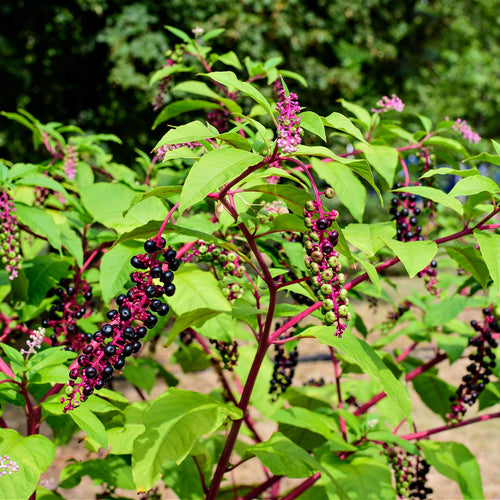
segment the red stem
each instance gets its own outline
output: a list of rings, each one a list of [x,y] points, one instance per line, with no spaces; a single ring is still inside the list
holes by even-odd
[[[312,476],[307,479],[293,490],[289,493],[287,495],[283,496],[281,500],[293,500],[298,497],[308,489],[321,477],[321,473],[317,472]]]

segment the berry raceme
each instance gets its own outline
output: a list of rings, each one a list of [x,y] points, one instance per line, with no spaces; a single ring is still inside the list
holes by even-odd
[[[108,322],[102,324],[100,330],[95,333],[91,342],[83,348],[75,363],[70,367],[69,380],[66,390],[67,397],[61,397],[61,403],[65,403],[64,412],[75,408],[96,390],[101,389],[106,381],[113,377],[115,372],[123,369],[127,357],[138,353],[142,346],[141,341],[158,322],[158,316],[166,316],[170,310],[168,304],[161,299],[163,295],[172,296],[175,292],[174,273],[179,268],[180,262],[172,248],[165,249],[165,238],[157,237],[144,242],[145,253],[134,256],[130,261],[135,270],[130,277],[134,284],[126,294],[121,294],[115,298],[117,308],[109,310],[107,314]]]
[[[298,362],[298,354],[297,347],[295,347],[290,351],[288,353],[282,345],[274,344],[276,352],[274,360],[274,366],[272,380],[271,378],[269,393],[271,396],[272,401],[276,401],[279,396],[285,393],[289,386],[292,384],[295,368]]]
[[[494,350],[498,345],[497,339],[500,332],[500,325],[493,314],[492,306],[483,309],[484,320],[482,325],[475,320],[471,320],[471,326],[478,333],[473,337],[469,337],[469,345],[474,347],[475,351],[468,356],[471,362],[467,367],[467,374],[462,378],[462,383],[458,388],[455,394],[450,397],[451,403],[451,412],[446,416],[451,426],[461,421],[466,412],[469,405],[472,406],[477,400],[479,396],[489,382],[492,374],[492,370],[496,365],[496,356]]]
[[[20,234],[17,219],[14,213],[15,209],[14,204],[5,191],[0,191],[0,258],[2,263],[5,267],[11,281],[18,276],[18,272],[21,267],[22,260],[22,256],[20,252]]]
[[[52,346],[64,346],[68,350],[77,352],[81,351],[88,342],[92,340],[92,335],[81,332],[77,324],[78,320],[89,315],[92,296],[92,289],[84,279],[81,278],[73,281],[66,279],[61,280],[58,287],[49,292],[49,296],[56,297],[51,306],[48,317],[42,320],[42,327],[52,329],[54,333],[50,335]]]
[[[325,325],[336,325],[336,335],[340,338],[346,327],[345,321],[350,319],[348,308],[349,301],[347,297],[347,292],[342,286],[345,281],[345,275],[341,273],[342,267],[339,261],[339,254],[335,247],[338,243],[339,233],[331,227],[338,214],[334,209],[325,213],[319,201],[309,201],[306,204],[304,211],[304,223],[309,230],[304,239],[304,245],[306,252],[305,263],[311,276],[311,281],[318,299],[322,301],[321,311],[324,315]]]
[[[237,364],[238,358],[238,344],[236,341],[228,342],[222,341],[220,340],[210,339],[210,343],[214,345],[216,349],[220,356],[223,368],[229,371],[233,371],[233,367]]]

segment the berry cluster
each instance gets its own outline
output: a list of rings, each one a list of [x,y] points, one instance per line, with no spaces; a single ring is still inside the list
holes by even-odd
[[[500,332],[500,326],[492,313],[492,306],[483,309],[484,321],[482,325],[472,319],[471,325],[477,333],[474,337],[469,337],[469,345],[475,347],[475,352],[469,355],[469,359],[472,363],[467,366],[467,374],[462,378],[462,383],[458,388],[456,393],[450,397],[451,403],[451,413],[447,414],[448,421],[451,425],[455,424],[462,419],[467,410],[467,406],[472,406],[476,401],[490,379],[490,375],[492,375],[492,370],[496,365],[494,349],[499,345],[496,338]]]
[[[93,336],[93,340],[82,349],[82,353],[70,368],[69,381],[66,390],[67,397],[61,398],[61,403],[66,403],[64,411],[73,409],[90,396],[94,391],[102,388],[106,380],[110,379],[116,371],[123,369],[127,357],[139,352],[142,346],[141,341],[158,322],[158,316],[165,316],[169,311],[169,305],[159,299],[164,295],[170,297],[175,293],[174,272],[179,268],[180,262],[172,248],[165,249],[165,238],[157,237],[144,242],[145,253],[132,257],[131,264],[137,271],[132,272],[130,278],[136,284],[126,293],[116,297],[117,308],[107,312],[108,321]]]
[[[2,264],[4,264],[10,280],[12,280],[18,276],[18,271],[21,266],[22,257],[20,251],[20,234],[17,219],[14,214],[15,210],[14,204],[5,191],[0,191],[0,255]]]
[[[348,308],[347,290],[342,287],[345,281],[345,275],[340,272],[342,268],[338,258],[339,254],[335,247],[338,243],[339,233],[331,227],[338,214],[334,209],[327,213],[323,209],[320,202],[309,200],[306,204],[304,212],[305,218],[304,222],[309,231],[305,236],[304,245],[306,252],[305,263],[311,275],[311,281],[316,290],[316,295],[322,302],[321,311],[324,315],[324,320],[326,325],[336,324],[336,336],[341,337],[346,327],[345,321],[350,319]],[[325,193],[327,197],[333,196],[333,191],[330,187]]]
[[[236,341],[230,342],[221,341],[221,340],[210,339],[210,343],[214,345],[221,358],[223,368],[233,372],[233,366],[237,365],[238,357],[238,344]]]
[[[325,381],[323,377],[318,377],[320,378],[312,378],[302,384],[305,386],[320,387],[321,387],[325,385]]]
[[[422,228],[419,224],[418,217],[422,212],[421,206],[417,206],[417,195],[401,192],[392,198],[390,212],[396,222],[397,235],[397,239],[402,242],[415,241],[423,241]],[[418,273],[419,278],[424,276],[426,287],[433,295],[437,295],[439,291],[436,278],[437,274],[436,269],[437,263],[434,259],[427,267]],[[397,182],[394,187],[396,189],[403,187],[401,183]]]
[[[61,280],[58,287],[49,292],[49,296],[57,297],[51,304],[48,318],[43,319],[41,323],[44,328],[50,328],[55,332],[49,336],[53,346],[58,346],[63,345],[68,350],[78,352],[82,350],[86,344],[92,340],[92,335],[83,333],[79,329],[77,323],[78,320],[90,314],[90,302],[92,299],[92,289],[85,280],[80,278],[73,282],[68,279]]]
[[[408,498],[425,499],[434,491],[426,485],[427,475],[430,469],[428,463],[422,458],[416,455],[410,454],[399,447],[387,448],[387,454],[389,462],[393,470],[396,484],[396,492],[399,498]]]
[[[222,290],[223,295],[231,302],[232,301],[241,298],[243,294],[243,291],[241,285],[237,283],[228,283]]]
[[[223,133],[227,131],[229,127],[229,121],[230,113],[224,109],[218,108],[212,111],[207,114],[207,121],[218,130],[219,133]]]
[[[186,253],[182,259],[183,262],[194,262],[192,261],[206,262],[212,266],[224,276],[233,276],[239,278],[243,277],[246,271],[245,267],[242,263],[240,258],[236,252],[226,250],[218,247],[214,243],[207,244],[204,240],[200,240],[191,248],[190,252]]]
[[[288,388],[292,383],[296,365],[298,362],[298,354],[297,347],[295,347],[288,353],[282,345],[274,344],[276,352],[274,359],[274,364],[273,375],[270,384],[269,394],[271,395],[273,401],[276,401],[279,396],[285,393]]]

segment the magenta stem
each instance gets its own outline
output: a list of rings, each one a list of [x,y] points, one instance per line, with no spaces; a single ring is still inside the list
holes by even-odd
[[[283,496],[281,500],[293,500],[297,498],[308,489],[321,477],[321,473],[317,472],[312,476],[307,479],[293,490],[287,494],[288,495]]]

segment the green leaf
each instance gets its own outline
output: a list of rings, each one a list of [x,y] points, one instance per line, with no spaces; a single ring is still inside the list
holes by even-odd
[[[463,146],[456,140],[439,136],[432,136],[424,141],[423,144],[425,146],[436,146],[440,148],[446,149],[460,154],[467,157],[467,152]]]
[[[60,252],[62,243],[59,229],[50,213],[37,207],[32,207],[15,201],[16,215],[19,221],[27,226],[36,234],[46,237],[51,246]]]
[[[169,334],[166,344],[167,345],[171,344],[177,335],[190,326],[194,326],[198,327],[203,325],[207,321],[222,313],[222,311],[215,310],[210,308],[199,308],[184,313],[177,318]]]
[[[34,305],[39,305],[52,287],[56,286],[60,279],[66,277],[71,261],[67,258],[62,258],[54,254],[38,256],[23,267],[28,283],[28,303]]]
[[[95,484],[104,484],[115,487],[131,490],[135,489],[135,485],[132,477],[130,466],[124,458],[113,455],[109,455],[103,458],[87,460],[82,462],[76,461],[66,466],[61,472],[60,482],[58,487],[65,489],[73,488],[79,485],[83,477],[89,477],[93,480]]]
[[[420,178],[426,178],[431,177],[437,175],[451,175],[463,177],[467,177],[476,175],[480,175],[479,171],[475,168],[462,170],[463,169],[456,169],[449,167],[442,167],[438,168],[429,170],[421,175]]]
[[[150,394],[156,383],[157,379],[155,367],[151,366],[150,361],[146,359],[136,358],[127,363],[123,371],[123,375],[130,384],[144,390],[149,394]]]
[[[59,347],[52,348],[47,348],[37,353],[30,358],[27,364],[27,371],[26,376],[30,383],[44,383],[51,382],[51,380],[46,380],[46,372],[48,368],[54,367],[61,368],[64,372],[65,379],[67,380],[68,374],[68,370],[64,364],[70,359],[75,357],[75,353],[68,351],[64,351]],[[52,382],[56,382],[54,379]]]
[[[16,349],[4,343],[0,343],[0,346],[9,360],[12,371],[15,375],[22,373],[24,370],[24,359],[21,353]]]
[[[143,245],[136,241],[128,240],[115,246],[104,254],[101,260],[100,271],[100,282],[102,294],[104,302],[109,303],[114,296],[123,292],[123,287],[129,279],[130,273],[134,270],[130,263],[132,257],[143,250]]]
[[[312,157],[311,163],[315,172],[331,186],[334,188],[336,194],[355,219],[361,223],[366,202],[366,189],[359,180],[346,165],[336,162],[324,163]]]
[[[463,213],[463,208],[460,202],[453,197],[449,195],[438,189],[430,187],[424,186],[419,186],[411,187],[412,186],[392,190],[395,192],[407,192],[411,194],[415,194],[431,200],[441,204],[453,210],[460,215],[464,214]]]
[[[97,222],[121,232],[138,226],[147,223],[151,218],[151,214],[155,214],[159,219],[167,215],[167,210],[162,202],[156,198],[149,198],[144,200],[130,208],[138,193],[123,184],[113,184],[106,182],[100,182],[91,185],[81,190],[81,195],[82,203],[87,210]],[[126,216],[122,215],[127,211]]]
[[[392,186],[398,162],[398,151],[393,147],[378,145],[374,145],[366,143],[355,144],[356,148],[361,150],[364,153],[365,157],[375,170],[386,182],[390,186]]]
[[[100,419],[91,411],[83,406],[80,406],[72,410],[67,413],[73,420],[77,426],[102,447],[107,448],[108,444],[107,439],[106,430]]]
[[[437,253],[438,248],[436,243],[433,241],[422,241],[400,242],[396,240],[383,240],[386,245],[392,250],[401,261],[406,269],[411,279],[419,272],[428,266]]]
[[[499,187],[492,179],[479,175],[475,175],[460,180],[452,189],[449,194],[450,197],[467,196],[481,192],[496,193],[500,191]]]
[[[412,421],[411,412],[411,400],[405,387],[395,378],[393,374],[376,353],[367,343],[356,337],[351,333],[346,333],[340,339],[333,334],[331,327],[323,326],[315,326],[303,331],[304,335],[316,337],[322,344],[332,346],[341,351],[345,359],[351,363],[358,365],[362,371],[381,384],[388,397],[401,411],[410,423]]]
[[[496,295],[500,294],[500,234],[485,233],[484,231],[474,230],[474,235],[479,245],[482,256],[488,268],[490,275],[496,286]]]
[[[185,66],[181,64],[174,64],[168,67],[168,65],[155,72],[150,79],[149,84],[151,87],[157,82],[173,74],[184,72],[192,72],[194,68]]]
[[[353,223],[348,225],[343,229],[344,235],[348,242],[358,248],[369,256],[373,256],[384,246],[383,239],[391,239],[396,233],[394,222],[380,222],[382,223],[364,224],[357,224]]]
[[[194,121],[187,124],[179,126],[168,131],[156,145],[155,150],[165,145],[189,143],[215,137],[218,135],[218,131],[214,129],[210,129],[200,121]]]
[[[474,247],[457,247],[445,247],[445,249],[448,254],[458,265],[461,268],[472,275],[481,285],[483,289],[487,286],[489,279],[489,271],[479,251]]]
[[[205,75],[211,79],[229,88],[233,88],[238,90],[251,98],[264,108],[264,110],[268,113],[270,117],[273,117],[274,109],[264,96],[250,83],[240,81],[233,72],[227,71],[222,72],[212,72]]]
[[[309,131],[315,134],[320,137],[326,142],[326,136],[324,126],[321,117],[315,113],[311,111],[305,111],[299,114],[300,118],[300,126],[304,129]]]
[[[233,132],[226,132],[226,133],[218,134],[220,135],[216,138],[227,143],[238,149],[242,149],[246,151],[252,151],[252,144],[246,138],[242,137],[239,133]]]
[[[500,156],[494,155],[484,152],[483,152],[479,154],[465,159],[464,161],[468,161],[485,162],[500,166]]]
[[[244,453],[243,458],[257,456],[264,466],[268,468],[273,475],[282,475],[293,478],[301,478],[310,476],[319,471],[321,467],[317,460],[310,455],[302,448],[297,445],[280,433],[275,432],[268,441],[255,444],[246,448]]]
[[[106,430],[110,449],[110,454],[119,455],[130,455],[132,452],[134,440],[145,431],[145,427],[141,424],[127,423],[119,427],[114,427]]]
[[[360,130],[354,125],[350,119],[343,115],[337,112],[334,112],[329,115],[323,119],[324,124],[335,129],[340,130],[354,137],[363,143],[367,143],[366,142]]]
[[[68,195],[66,190],[60,183],[49,177],[40,174],[38,175],[29,175],[19,179],[16,181],[16,185],[37,186],[44,187],[66,195]]]
[[[367,110],[360,106],[349,102],[343,99],[338,99],[338,102],[346,109],[355,115],[358,120],[359,120],[368,132],[371,122],[371,118],[370,114]]]
[[[425,456],[426,461],[432,466],[441,474],[458,483],[463,497],[465,499],[475,500],[484,498],[480,470],[476,460],[469,450],[463,444],[452,442],[439,442],[424,440],[418,442]]]
[[[333,452],[327,452],[318,457],[321,464],[336,483],[342,488],[343,492],[337,498],[357,500],[387,500],[395,498],[395,493],[392,485],[391,474],[389,466],[381,461],[370,457],[358,456],[355,454],[347,460],[342,460]]]
[[[175,460],[177,464],[181,463],[187,456],[198,439],[217,430],[228,417],[234,419],[242,418],[242,414],[239,409],[231,405],[222,403],[214,398],[199,393],[171,388],[153,401],[148,402],[141,421],[145,427],[146,431],[134,441],[132,456],[132,471],[137,490],[146,491],[152,488],[160,477],[160,470],[162,463],[166,460]]]
[[[182,82],[175,86],[172,90],[174,92],[180,91],[185,92],[196,94],[213,99],[219,103],[223,103],[226,108],[232,113],[236,113],[238,114],[242,112],[241,108],[233,99],[226,98],[215,92],[204,82],[198,81],[185,81],[187,82]]]
[[[378,297],[381,297],[382,291],[380,279],[379,275],[374,265],[370,263],[367,259],[364,258],[359,255],[353,255],[354,259],[361,264],[365,271],[368,275],[372,283],[374,284]]]
[[[175,295],[169,298],[169,303],[179,317],[196,309],[202,309],[204,308],[223,312],[227,312],[231,311],[231,306],[220,290],[217,281],[211,272],[203,271],[196,266],[192,265],[183,265],[175,274],[175,279],[176,291]]]
[[[425,116],[420,114],[416,114],[417,118],[418,117],[421,122],[423,126],[425,131],[428,133],[430,132],[432,127],[432,123],[431,119]]]
[[[62,244],[65,248],[75,259],[80,268],[83,264],[83,255],[82,240],[80,235],[75,231],[68,226],[67,220],[65,225],[58,225],[61,236]]]
[[[11,461],[16,462],[19,467],[19,471],[3,475],[0,479],[0,498],[7,499],[28,499],[35,490],[41,475],[48,468],[55,458],[55,445],[47,438],[40,435],[31,435],[24,438],[14,430],[1,428],[0,431],[0,447],[2,456],[7,455]]]
[[[438,347],[446,353],[451,364],[460,358],[464,350],[468,344],[468,338],[464,336],[448,335],[434,333],[433,338],[437,341]]]
[[[433,303],[426,309],[424,317],[424,324],[430,328],[441,325],[454,318],[464,310],[467,302],[467,297],[460,295],[454,295],[446,299],[442,300],[438,303]]]
[[[262,156],[243,150],[231,148],[223,148],[210,151],[201,158],[190,170],[185,182],[181,195],[179,209],[182,213],[189,207],[205,199],[206,195],[216,190],[224,184],[237,176],[243,172],[249,167],[257,164],[262,160]]]
[[[419,395],[423,402],[434,412],[440,415],[446,423],[448,421],[446,415],[451,412],[450,396],[456,393],[456,389],[437,376],[429,373],[422,373],[412,381],[415,390]]]
[[[173,102],[166,106],[162,110],[156,118],[152,127],[153,130],[160,124],[171,119],[172,118],[184,113],[202,109],[216,109],[222,107],[215,102],[203,100],[195,100],[185,99],[183,100]]]
[[[219,55],[217,54],[213,54],[212,57],[213,59],[221,62],[226,65],[234,67],[237,69],[242,69],[241,63],[240,62],[235,52],[234,51],[230,51],[229,52]]]

